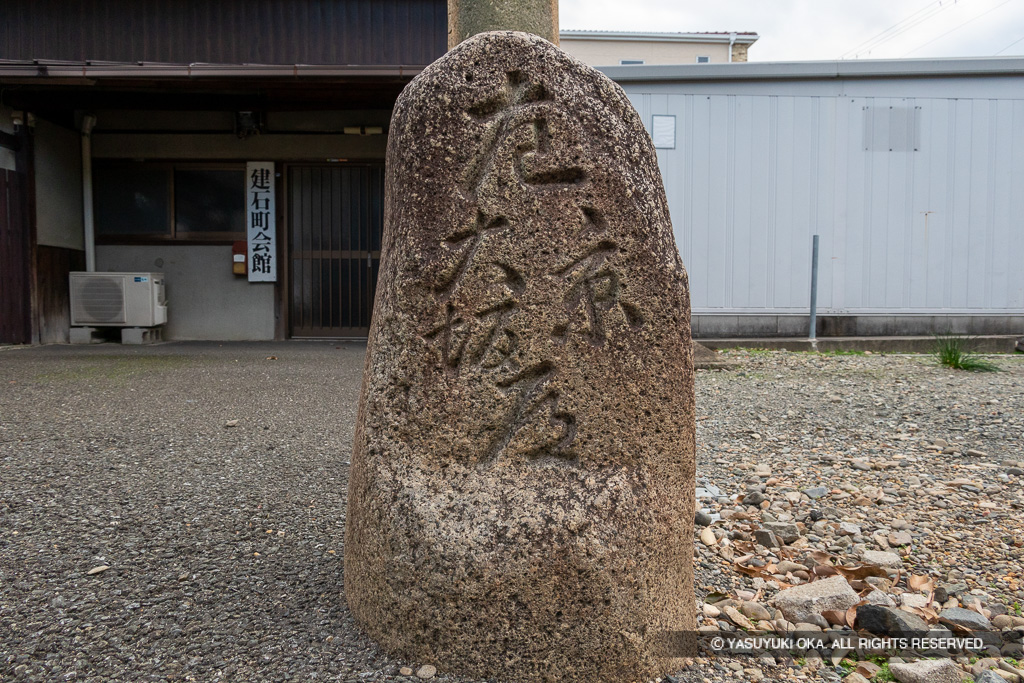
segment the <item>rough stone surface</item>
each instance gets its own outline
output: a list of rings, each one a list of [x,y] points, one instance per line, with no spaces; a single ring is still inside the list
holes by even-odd
[[[736,362],[728,360],[717,351],[708,348],[697,342],[693,342],[693,359],[695,369],[709,369],[722,370],[731,369],[736,366]]]
[[[757,491],[746,494],[742,502],[747,505],[758,505],[768,499],[765,495]]]
[[[915,608],[925,608],[929,602],[929,597],[920,593],[905,593],[899,596],[900,600],[900,604],[904,607]]]
[[[782,542],[787,544],[795,542],[800,536],[799,530],[796,524],[780,522],[766,522],[763,526],[777,536]]]
[[[885,593],[876,589],[867,594],[864,598],[868,604],[872,604],[890,607],[896,607],[897,605],[895,601]]]
[[[984,616],[972,610],[957,607],[944,609],[940,612],[939,617],[941,621],[947,622],[955,625],[974,630],[988,630],[992,629],[992,623]]]
[[[857,607],[856,614],[856,624],[859,629],[864,629],[874,634],[903,637],[925,634],[929,632],[929,625],[915,614],[899,609],[891,608],[879,605],[865,604]]]
[[[961,683],[964,677],[960,668],[952,661],[948,659],[939,659],[935,660],[922,660],[906,663],[890,663],[889,668],[894,677],[901,683]]]
[[[897,568],[903,566],[902,558],[896,553],[881,551],[866,550],[862,554],[863,561],[867,564],[878,565],[884,567],[892,567]]]
[[[753,532],[754,540],[760,545],[766,548],[778,548],[782,545],[774,533],[766,529],[758,529]]]
[[[909,533],[902,531],[898,531],[889,534],[887,540],[890,546],[896,547],[906,545],[910,545],[913,541],[913,537]]]
[[[774,606],[778,608],[790,622],[805,622],[827,610],[845,611],[857,603],[860,599],[858,595],[850,586],[846,579],[841,576],[836,576],[787,589],[777,594],[773,600]]]
[[[984,671],[979,673],[978,673],[974,679],[975,683],[1006,683],[1006,679],[991,671]]]
[[[969,590],[969,587],[966,583],[958,582],[956,583],[940,583],[935,589],[936,597],[937,602],[945,602],[951,597],[959,597]]]
[[[686,276],[677,252],[652,144],[621,88],[538,37],[498,31],[470,38],[413,79],[396,104],[389,142],[384,250],[351,465],[345,559],[346,596],[353,616],[384,648],[410,660],[432,662],[441,671],[520,681],[641,681],[679,668],[683,652],[661,648],[659,634],[694,630],[693,513],[695,509],[693,379]]]

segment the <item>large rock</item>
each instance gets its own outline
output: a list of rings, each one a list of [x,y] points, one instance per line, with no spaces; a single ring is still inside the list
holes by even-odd
[[[772,602],[790,622],[808,622],[814,616],[828,610],[846,611],[861,599],[843,576],[834,576],[829,578],[793,587],[782,591],[775,596]]]
[[[502,31],[470,38],[413,79],[396,104],[389,141],[383,255],[351,467],[345,554],[345,592],[353,616],[384,648],[411,661],[432,662],[441,671],[518,681],[642,681],[681,667],[682,645],[662,648],[664,635],[696,630],[692,568],[694,492],[694,409],[687,281],[674,241],[654,151],[641,121],[618,85],[538,37]]]
[[[736,366],[736,362],[723,356],[717,351],[709,348],[695,341],[693,344],[693,360],[695,369],[730,369]]]
[[[872,604],[865,604],[857,607],[856,614],[856,628],[866,630],[874,634],[898,637],[918,637],[927,635],[930,629],[929,625],[922,619],[916,615],[905,610]]]
[[[984,616],[975,611],[957,607],[943,609],[939,614],[939,621],[952,624],[976,631],[991,630],[992,626],[991,622]]]
[[[891,552],[870,550],[866,550],[862,552],[862,559],[866,564],[877,565],[884,567],[898,568],[903,566],[903,561],[900,555]]]
[[[966,675],[954,662],[948,659],[937,659],[935,660],[922,660],[906,663],[889,663],[889,670],[899,683],[961,683]]]
[[[763,524],[764,528],[772,532],[782,541],[787,544],[792,543],[799,539],[800,533],[797,524],[781,522],[767,522]]]

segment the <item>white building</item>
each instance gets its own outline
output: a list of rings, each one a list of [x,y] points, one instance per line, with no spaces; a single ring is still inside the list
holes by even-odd
[[[747,62],[749,47],[760,38],[756,32],[707,32],[685,33],[597,31],[566,31],[559,32],[560,48],[591,66],[718,63]]]
[[[820,234],[819,334],[925,334],[948,331],[977,334],[1024,334],[1024,58],[984,59],[769,63],[687,66],[633,66],[602,69],[624,87],[655,139],[678,244],[690,277],[695,335],[706,338],[740,335],[794,336],[807,334],[812,235]]]

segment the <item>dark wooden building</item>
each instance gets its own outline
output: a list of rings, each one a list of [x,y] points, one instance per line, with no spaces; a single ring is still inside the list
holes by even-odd
[[[445,0],[174,0],[137,0],[65,2],[43,1],[0,5],[0,343],[66,342],[69,328],[68,273],[93,265],[97,271],[166,273],[169,312],[166,336],[173,339],[257,339],[360,336],[367,331],[379,256],[383,198],[383,161],[391,109],[404,84],[445,51],[447,19]],[[234,255],[247,243],[246,168],[255,162],[273,163],[275,280],[264,283],[234,272]]]

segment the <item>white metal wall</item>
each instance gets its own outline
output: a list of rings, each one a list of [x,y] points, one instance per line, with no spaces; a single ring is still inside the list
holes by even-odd
[[[693,313],[794,313],[808,310],[812,234],[820,234],[819,313],[1024,313],[1024,93],[1018,80],[1013,91],[994,83],[980,90],[972,79],[963,79],[973,97],[961,97],[956,79],[929,88],[910,80],[881,83],[873,90],[888,95],[918,91],[931,92],[925,97],[871,96],[871,83],[845,88],[834,81],[775,86],[771,83],[664,84],[624,84],[649,130],[653,114],[676,115],[676,148],[657,150],[678,244],[690,275]]]

